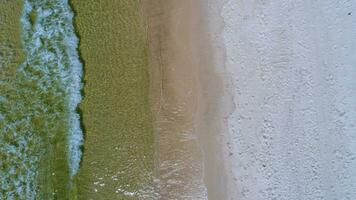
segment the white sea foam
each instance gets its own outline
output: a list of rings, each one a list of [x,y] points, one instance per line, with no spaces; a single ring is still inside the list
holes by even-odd
[[[83,134],[80,125],[80,117],[76,110],[82,98],[80,93],[82,86],[81,80],[82,74],[82,65],[79,59],[77,50],[78,44],[78,39],[75,34],[73,24],[73,14],[66,0],[44,1],[24,0],[24,14],[21,20],[24,32],[23,34],[25,50],[27,55],[26,63],[30,64],[34,62],[39,63],[35,66],[30,67],[38,68],[50,77],[59,77],[59,80],[44,80],[42,85],[44,88],[49,87],[51,83],[58,81],[62,84],[68,99],[69,125],[68,146],[71,175],[75,175],[79,167],[81,156],[81,152],[80,147],[83,142]],[[30,13],[34,11],[36,14],[36,21],[32,25],[29,17]]]

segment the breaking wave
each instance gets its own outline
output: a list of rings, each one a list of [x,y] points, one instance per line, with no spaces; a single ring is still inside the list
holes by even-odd
[[[26,61],[22,67],[30,66],[42,71],[44,75],[49,76],[42,81],[41,88],[46,91],[48,87],[52,87],[51,82],[56,82],[60,84],[64,92],[64,96],[67,97],[68,108],[69,126],[68,144],[71,175],[75,175],[79,167],[79,163],[81,158],[81,152],[80,147],[83,141],[83,135],[80,126],[80,116],[76,111],[77,107],[81,100],[81,90],[82,64],[80,63],[77,51],[78,41],[74,31],[73,22],[73,14],[66,0],[26,0],[24,6],[24,14],[21,20],[24,30],[23,35],[25,50],[27,57]]]
[[[50,176],[54,175],[53,169],[54,161],[60,159],[53,153],[56,149],[63,148],[64,160],[68,161],[68,177],[60,177],[61,180],[70,181],[78,170],[81,157],[81,146],[83,142],[83,135],[80,125],[80,117],[76,110],[81,100],[82,78],[82,65],[79,59],[77,50],[78,44],[78,39],[75,34],[73,24],[73,14],[67,0],[24,0],[23,14],[21,18],[23,47],[25,58],[21,65],[14,66],[9,61],[16,50],[10,46],[1,52],[0,57],[0,110],[0,199],[44,199],[52,198],[56,194],[45,195],[39,194],[44,191],[48,193],[47,187],[54,191]]]

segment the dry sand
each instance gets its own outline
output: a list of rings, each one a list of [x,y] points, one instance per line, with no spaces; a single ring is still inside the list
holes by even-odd
[[[228,160],[231,164],[231,177],[235,183],[234,190],[229,193],[229,199],[248,200],[277,200],[356,199],[356,84],[355,80],[356,70],[356,22],[355,18],[356,10],[355,1],[336,1],[332,0],[314,1],[287,1],[283,0],[259,1],[227,0],[222,11],[225,25],[223,34],[226,47],[226,69],[228,74],[224,79],[230,79],[230,89],[235,107],[229,118],[229,137],[231,137],[231,147],[233,155]]]

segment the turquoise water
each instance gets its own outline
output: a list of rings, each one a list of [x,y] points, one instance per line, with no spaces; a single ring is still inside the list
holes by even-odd
[[[0,62],[0,69],[2,73],[0,83],[0,199],[66,199],[67,194],[62,194],[72,189],[72,179],[78,171],[81,154],[81,147],[83,140],[83,135],[80,126],[80,117],[76,111],[78,105],[81,100],[81,87],[82,66],[79,60],[76,48],[77,48],[78,40],[74,33],[73,22],[73,14],[66,0],[24,0],[24,8],[21,22],[23,31],[22,36],[25,55],[25,61],[15,69],[5,62]]]

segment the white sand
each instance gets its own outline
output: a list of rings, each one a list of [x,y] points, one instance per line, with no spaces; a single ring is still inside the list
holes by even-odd
[[[230,184],[229,199],[240,200],[304,200],[333,199],[337,200],[356,199],[356,31],[356,1],[318,0],[312,1],[270,0],[226,0],[222,12],[225,25],[223,36],[226,47],[226,87],[233,98],[234,108],[228,119],[228,132],[224,137],[232,139],[228,145],[232,152],[226,162],[230,165]]]

